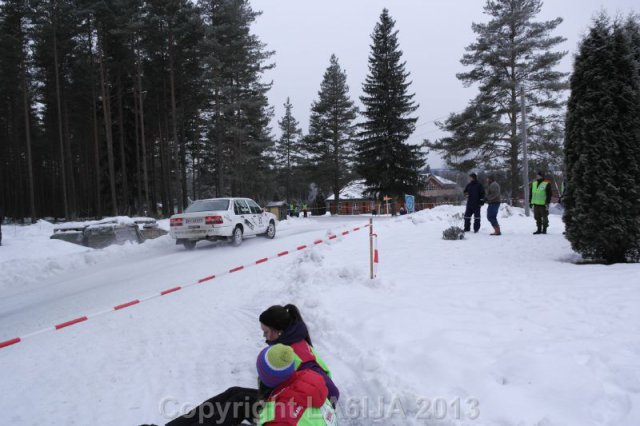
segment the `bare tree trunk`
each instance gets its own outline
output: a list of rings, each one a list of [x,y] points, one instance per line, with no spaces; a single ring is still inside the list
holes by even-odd
[[[135,161],[136,165],[135,169],[136,179],[136,185],[137,193],[135,205],[137,214],[140,215],[144,215],[144,210],[142,207],[143,202],[142,197],[142,180],[141,175],[140,152],[139,122],[138,94],[135,86],[133,91],[134,109],[134,118],[135,140]]]
[[[160,121],[158,123],[159,128],[160,146],[160,157],[162,198],[163,204],[163,214],[166,216],[172,214],[172,203],[170,189],[168,160],[167,159],[167,139],[162,130],[162,125]]]
[[[142,78],[141,61],[138,55],[137,58],[137,76],[139,100],[140,122],[140,131],[142,151],[143,178],[144,182],[145,200],[146,208],[152,210],[149,201],[149,187],[147,165],[147,160],[145,136],[144,110],[143,103],[144,94],[142,91]]]
[[[23,58],[22,65],[22,71],[23,99],[24,110],[25,130],[25,136],[27,152],[28,181],[29,191],[29,198],[30,214],[32,223],[35,223],[36,216],[34,188],[33,171],[33,163],[31,145],[30,118],[30,106],[28,92],[28,87],[26,73],[26,65]]]
[[[172,118],[171,122],[172,126],[172,134],[175,148],[178,152],[178,155],[176,159],[177,167],[176,174],[178,181],[178,187],[180,192],[178,195],[178,210],[181,214],[186,203],[185,183],[183,180],[185,165],[184,141],[178,140],[177,129],[177,113],[175,97],[174,66],[174,56],[173,49],[174,39],[172,30],[169,28],[169,61],[170,95],[172,114]]]
[[[151,202],[150,209],[152,208],[152,210],[154,217],[159,213],[157,209],[158,203],[162,201],[159,197],[161,193],[160,184],[160,180],[158,177],[158,171],[160,167],[157,160],[158,156],[159,146],[156,139],[153,139],[151,145],[149,146],[150,164],[151,165],[150,174],[151,179],[149,183],[152,189],[148,196]]]
[[[69,190],[68,195],[70,219],[75,219],[77,216],[77,199],[75,179],[75,174],[73,158],[71,154],[71,149],[70,140],[68,136],[70,134],[69,127],[69,120],[68,105],[65,98],[63,111],[64,121],[64,134],[67,135],[64,139],[65,147],[65,164],[66,162]]]
[[[217,181],[216,192],[216,196],[219,197],[225,196],[224,183],[224,165],[223,132],[220,123],[221,109],[220,102],[219,89],[216,89],[215,98],[215,123],[216,145]]]
[[[107,151],[109,172],[112,204],[112,214],[117,217],[118,213],[118,206],[115,181],[115,172],[113,146],[112,128],[109,91],[107,87],[108,73],[105,63],[104,46],[104,41],[101,36],[100,32],[98,32],[98,40],[100,47],[100,63],[101,85],[103,108],[107,146]]]
[[[92,43],[93,37],[92,31],[90,29],[89,38],[89,50],[91,62],[91,79],[92,101],[93,129],[94,153],[95,176],[96,204],[95,208],[97,217],[102,217],[101,185],[101,175],[100,150],[98,132],[97,104],[97,99],[95,87],[95,83],[93,45]]]
[[[197,186],[197,177],[196,170],[198,163],[198,159],[196,155],[193,156],[192,175],[192,195],[194,200],[198,199]]]
[[[127,175],[127,171],[125,149],[125,137],[123,111],[122,88],[121,70],[119,70],[117,80],[118,88],[117,92],[118,110],[118,121],[120,153],[121,161],[122,189],[123,195],[122,206],[124,214],[129,214],[129,192]]]
[[[164,118],[164,151],[166,191],[169,202],[168,207],[168,214],[174,214],[174,210],[173,185],[172,163],[171,159],[177,157],[173,151],[173,144],[170,143],[169,119],[167,114],[163,114]]]
[[[53,37],[54,68],[56,93],[58,124],[60,151],[60,157],[61,165],[60,169],[62,180],[63,202],[65,218],[69,218],[69,209],[67,192],[66,171],[65,162],[64,141],[62,121],[61,94],[59,76],[59,70],[57,46],[57,3],[54,3]]]

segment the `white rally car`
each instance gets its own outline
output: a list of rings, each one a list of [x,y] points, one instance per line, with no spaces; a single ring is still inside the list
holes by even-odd
[[[236,246],[241,244],[244,236],[263,235],[269,238],[275,238],[277,219],[271,212],[266,212],[253,200],[246,198],[216,198],[197,200],[186,209],[184,213],[171,216],[170,221],[170,236],[176,240],[176,244],[183,244],[186,249],[193,249],[198,241],[203,240],[215,241],[223,239],[231,241]]]

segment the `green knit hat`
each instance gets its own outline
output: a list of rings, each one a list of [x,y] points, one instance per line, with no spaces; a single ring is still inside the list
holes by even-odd
[[[289,346],[281,344],[276,344],[262,350],[257,359],[257,370],[261,381],[268,387],[274,388],[289,378],[295,372],[294,355],[293,349]]]

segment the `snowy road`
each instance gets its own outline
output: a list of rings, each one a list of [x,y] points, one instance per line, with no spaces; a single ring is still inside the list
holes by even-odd
[[[167,236],[159,240],[147,242],[148,250],[134,250],[125,258],[120,257],[59,274],[22,289],[6,290],[0,299],[0,341],[31,332],[80,316],[96,312],[177,286],[196,281],[201,278],[228,270],[239,265],[246,265],[258,259],[286,250],[290,250],[304,244],[310,244],[315,240],[351,227],[367,223],[367,218],[352,216],[339,217],[325,217],[294,220],[292,224],[283,222],[274,241],[259,237],[248,237],[239,248],[225,243],[200,242],[194,251],[188,251]],[[378,218],[384,222],[389,218]]]

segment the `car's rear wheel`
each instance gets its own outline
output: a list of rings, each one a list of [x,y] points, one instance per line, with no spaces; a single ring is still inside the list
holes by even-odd
[[[243,237],[243,232],[241,227],[237,226],[234,230],[232,236],[232,243],[234,246],[238,246],[242,243]]]
[[[267,238],[272,239],[275,237],[276,233],[276,227],[274,222],[272,221],[270,221],[266,233],[264,234]]]
[[[185,249],[189,250],[193,250],[195,248],[197,241],[193,241],[187,240],[188,241],[184,241],[183,244],[185,248]]]

